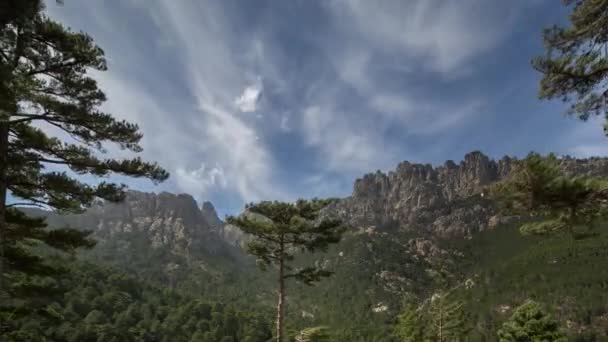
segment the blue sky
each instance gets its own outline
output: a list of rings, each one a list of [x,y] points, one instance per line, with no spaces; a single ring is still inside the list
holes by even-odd
[[[169,181],[157,187],[146,181],[129,181],[138,190],[188,192],[198,200],[211,200],[221,213],[235,213],[246,202],[264,199],[290,200],[301,197],[348,196],[354,180],[367,172],[392,169],[402,160],[438,164],[447,159],[461,160],[465,153],[477,149],[496,159],[506,155],[523,156],[531,150],[581,156],[606,155],[608,145],[598,122],[583,123],[564,116],[565,104],[536,100],[539,75],[532,70],[529,60],[542,52],[541,28],[565,21],[567,11],[559,2],[546,0],[419,0],[397,1],[335,0],[247,1],[225,0],[130,0],[82,1],[66,0],[62,7],[49,0],[48,14],[74,29],[90,33],[107,54],[109,71],[95,75],[109,99],[104,108],[118,117],[139,123],[143,133],[143,157],[157,161],[173,174]]]

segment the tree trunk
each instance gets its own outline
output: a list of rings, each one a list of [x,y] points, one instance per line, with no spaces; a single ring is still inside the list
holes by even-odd
[[[6,211],[7,188],[8,186],[7,178],[8,160],[9,129],[9,118],[3,115],[0,118],[0,295],[5,286],[4,277],[4,250],[5,238],[7,230]]]
[[[279,280],[278,301],[277,306],[276,329],[276,342],[283,342],[283,335],[284,313],[285,287],[284,270],[283,245],[283,242],[281,238],[280,256],[279,261]]]
[[[439,316],[439,327],[438,332],[439,342],[443,342],[443,298],[441,298],[439,303],[440,307]]]

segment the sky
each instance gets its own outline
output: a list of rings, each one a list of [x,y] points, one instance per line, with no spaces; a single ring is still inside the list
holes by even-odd
[[[109,98],[102,108],[119,118],[138,123],[144,135],[142,158],[157,161],[171,173],[171,178],[159,186],[143,180],[125,180],[131,187],[142,191],[190,193],[199,202],[210,200],[222,215],[239,212],[244,203],[266,199],[291,200],[298,198],[349,196],[354,180],[369,172],[392,170],[402,160],[440,165],[448,158],[459,162],[468,151],[479,150],[496,160],[505,155],[522,157],[532,150],[584,157],[608,154],[608,144],[598,121],[584,123],[565,116],[565,103],[537,100],[539,74],[532,69],[530,59],[543,53],[542,28],[566,21],[567,9],[559,2],[547,0],[415,0],[401,1],[331,0],[247,1],[225,0],[122,0],[86,1],[65,0],[64,6],[48,0],[47,14],[75,30],[89,33],[106,53],[109,70],[94,75]]]

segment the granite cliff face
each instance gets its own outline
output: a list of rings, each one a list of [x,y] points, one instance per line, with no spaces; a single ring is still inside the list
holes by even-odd
[[[386,174],[379,171],[366,175],[355,181],[352,196],[341,200],[326,210],[326,214],[338,216],[353,225],[361,227],[369,226],[396,225],[403,229],[421,229],[440,236],[461,235],[469,236],[473,233],[505,222],[509,219],[497,216],[492,203],[483,196],[488,186],[504,178],[511,171],[514,159],[507,156],[495,162],[477,150],[465,155],[464,160],[457,164],[450,160],[438,167],[434,167],[429,164],[413,164],[406,161],[399,164],[395,170]],[[563,169],[570,173],[601,176],[608,176],[608,160],[604,158],[576,159],[566,157],[561,160]]]
[[[67,225],[93,230],[95,237],[102,242],[122,233],[139,233],[146,238],[153,248],[168,247],[173,253],[187,256],[194,252],[202,251],[213,254],[218,253],[226,245],[220,235],[223,224],[218,217],[212,204],[206,201],[200,209],[192,196],[185,194],[173,194],[165,192],[159,194],[129,191],[124,201],[119,203],[98,203],[82,214],[63,217]]]
[[[484,193],[489,186],[507,176],[511,170],[515,160],[507,156],[495,162],[477,150],[465,155],[463,160],[458,163],[449,160],[437,167],[427,164],[417,164],[404,161],[387,174],[379,172],[368,174],[355,181],[352,195],[337,202],[326,209],[324,215],[340,218],[362,231],[375,227],[388,226],[430,234],[434,236],[467,236],[509,221],[507,217],[498,216],[492,203]],[[218,253],[227,247],[241,247],[248,239],[237,227],[223,224],[211,202],[204,202],[200,209],[191,195],[164,193],[157,194],[129,191],[123,203],[98,203],[83,214],[60,217],[63,222],[73,226],[93,230],[97,239],[102,241],[118,234],[134,232],[143,234],[153,248],[168,247],[174,253],[187,256],[193,251],[203,251],[207,253]],[[566,157],[561,159],[563,169],[572,174],[608,176],[608,158],[577,159]]]

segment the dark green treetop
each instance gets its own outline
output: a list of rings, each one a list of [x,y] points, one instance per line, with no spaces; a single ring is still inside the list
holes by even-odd
[[[563,0],[564,4],[571,7],[569,27],[554,26],[545,30],[544,35],[546,54],[533,60],[533,66],[544,75],[540,83],[540,99],[558,98],[571,104],[569,113],[585,120],[596,115],[602,115],[608,119],[608,0]],[[524,232],[535,233],[546,233],[558,231],[567,231],[576,236],[586,236],[597,222],[606,218],[607,182],[601,179],[567,174],[560,170],[558,157],[551,155],[544,157],[537,154],[531,154],[525,159],[517,163],[515,170],[508,178],[496,187],[494,193],[508,213],[530,215],[537,219],[521,227]],[[603,129],[608,134],[607,120]]]
[[[560,328],[558,322],[551,318],[542,308],[538,303],[529,300],[516,309],[508,321],[504,323],[497,333],[500,342],[556,342],[566,342],[567,338]]]
[[[340,241],[344,228],[340,220],[321,218],[321,210],[329,204],[332,200],[299,200],[294,203],[287,203],[275,201],[265,201],[255,204],[249,204],[246,208],[246,213],[237,217],[228,217],[227,222],[238,227],[244,232],[250,235],[252,239],[247,245],[248,252],[256,257],[261,267],[276,266],[278,270],[278,296],[276,326],[276,342],[282,342],[284,338],[284,300],[286,291],[285,280],[292,278],[310,286],[333,273],[321,267],[311,266],[296,269],[291,265],[297,253],[321,251],[326,250],[329,245]]]
[[[275,201],[264,201],[259,203],[247,205],[246,214],[236,217],[228,217],[227,222],[239,227],[242,231],[254,237],[247,245],[247,250],[259,260],[262,267],[278,264],[281,259],[285,262],[285,268],[288,272],[284,275],[285,279],[292,278],[310,285],[324,277],[331,275],[331,272],[311,266],[296,270],[286,264],[293,259],[298,252],[313,252],[326,249],[330,244],[339,242],[344,228],[340,220],[330,219],[319,220],[319,211],[329,204],[331,200],[320,200],[316,199],[311,201],[299,200],[294,203],[287,203]]]
[[[422,303],[418,303],[412,298],[406,298],[401,314],[397,317],[397,323],[395,327],[395,333],[399,341],[406,342],[425,342],[436,341],[443,342],[464,340],[468,333],[469,329],[467,319],[464,308],[464,302],[453,298],[453,290],[436,293]]]
[[[557,98],[572,103],[568,112],[586,121],[590,116],[601,115],[608,116],[608,86],[606,82],[608,78],[608,0],[563,0],[564,4],[572,7],[570,15],[570,25],[566,27],[553,26],[544,30],[544,39],[546,50],[545,56],[535,58],[532,63],[535,69],[542,73],[543,77],[540,84],[540,98],[545,99]],[[604,130],[608,135],[608,125]]]
[[[524,159],[515,163],[514,168],[507,178],[494,186],[492,193],[497,200],[503,213],[510,215],[520,215],[524,218],[531,218],[521,226],[522,233],[541,234],[556,232],[564,232],[581,237],[585,236],[591,232],[595,225],[608,218],[608,181],[601,178],[585,176],[574,176],[566,174],[560,167],[560,160],[554,155],[542,156],[532,152]]]
[[[118,201],[123,199],[125,186],[106,181],[93,184],[80,181],[75,177],[86,174],[102,177],[114,174],[135,177],[144,177],[161,183],[169,174],[155,163],[147,163],[139,158],[127,159],[106,158],[106,144],[110,142],[121,149],[137,153],[143,151],[139,143],[143,135],[136,124],[117,119],[99,108],[107,98],[89,71],[105,71],[107,67],[103,51],[85,32],[74,32],[44,14],[44,3],[40,0],[2,1],[0,15],[0,267],[0,295],[15,299],[33,296],[33,284],[28,277],[52,274],[52,268],[44,263],[44,257],[34,252],[33,247],[48,246],[61,251],[70,252],[79,247],[91,247],[94,243],[87,237],[88,233],[70,229],[47,230],[43,219],[27,217],[18,210],[18,206],[36,206],[62,212],[77,212],[91,205],[95,199]],[[7,204],[8,193],[15,200]],[[3,305],[9,302],[2,300]]]

